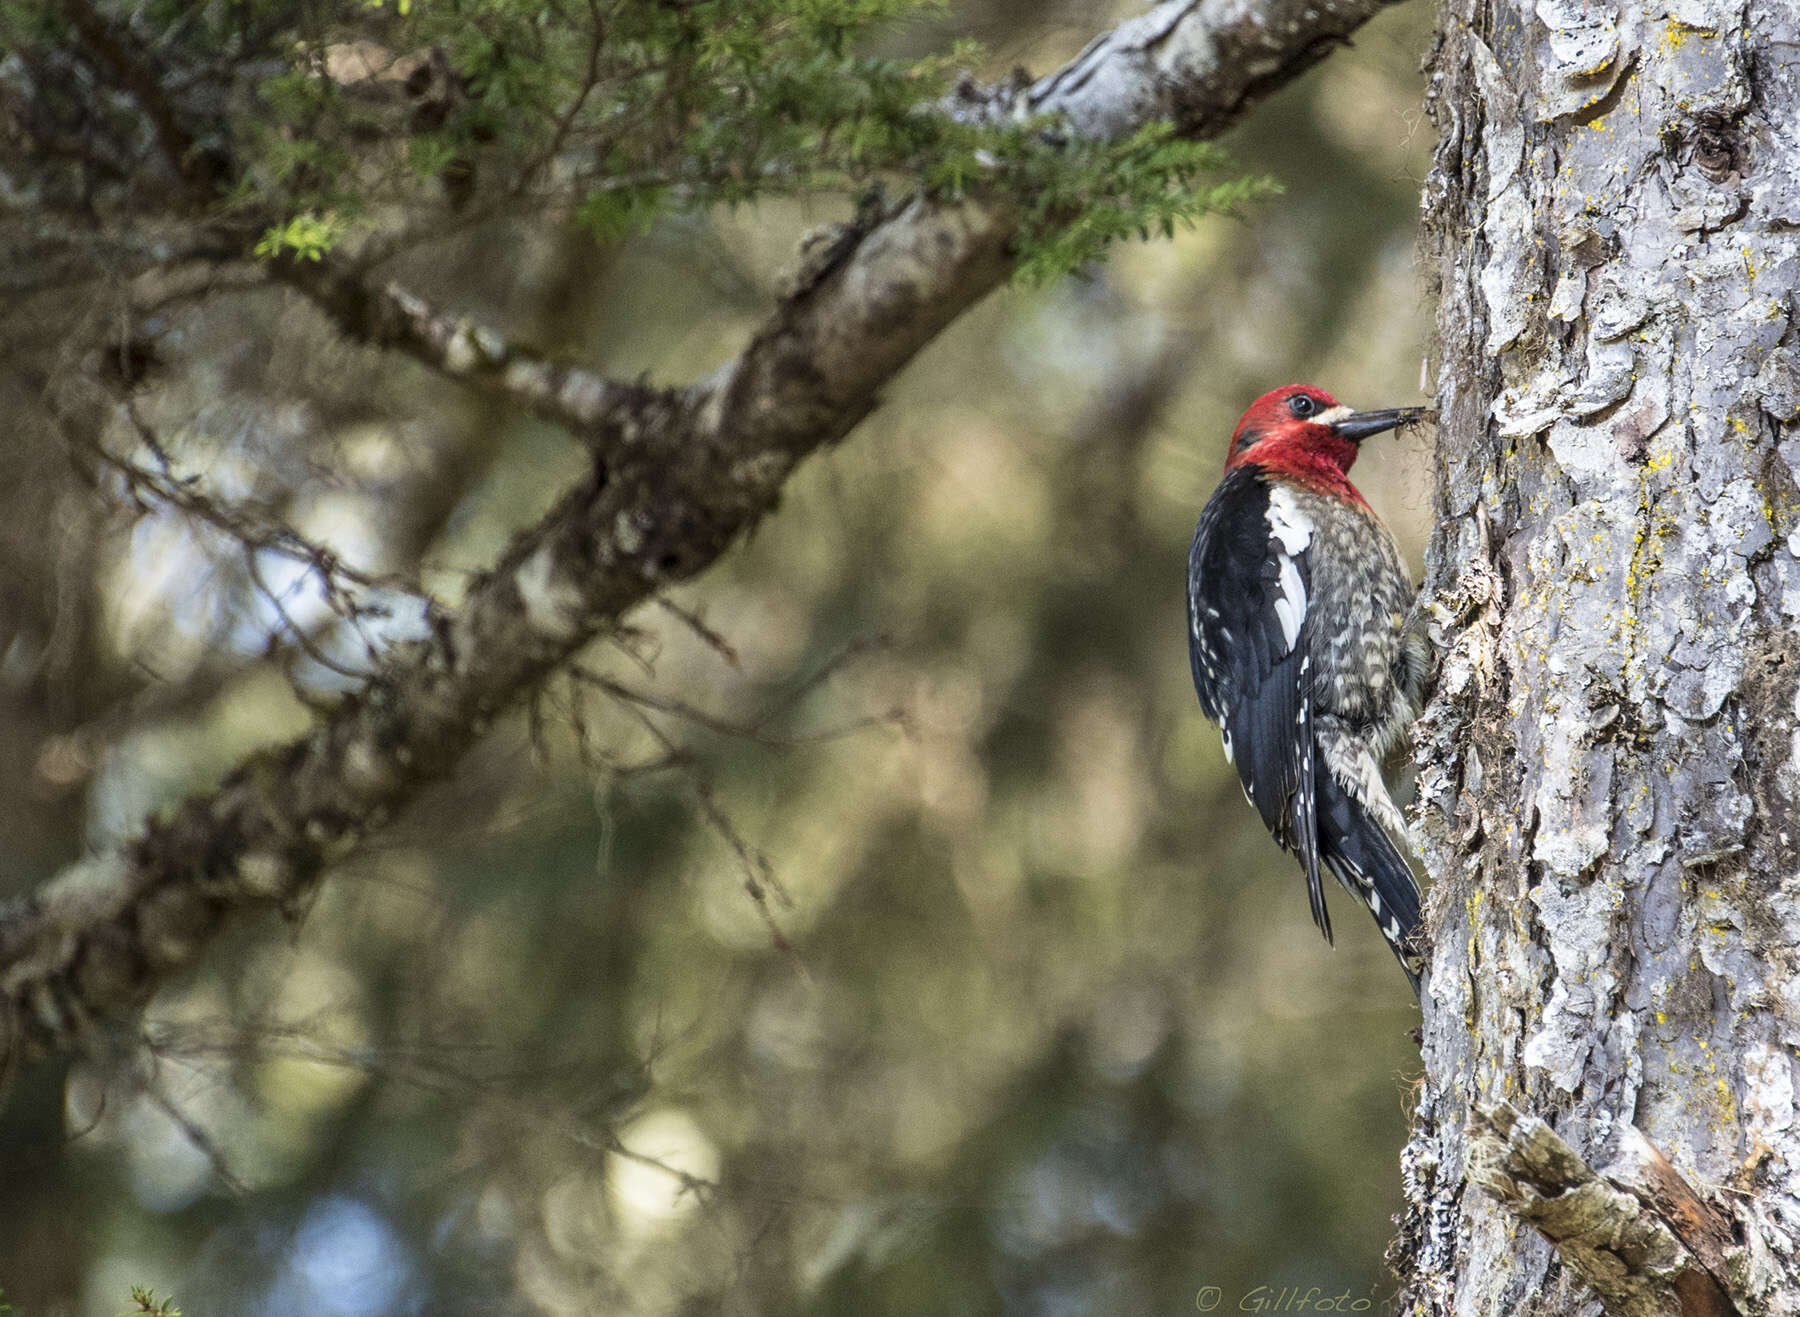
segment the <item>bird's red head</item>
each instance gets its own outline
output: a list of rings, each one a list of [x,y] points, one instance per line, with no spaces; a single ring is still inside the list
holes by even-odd
[[[1226,471],[1249,465],[1309,486],[1362,500],[1346,476],[1364,439],[1415,419],[1423,413],[1417,407],[1356,413],[1320,388],[1303,385],[1288,385],[1263,394],[1243,414],[1233,434],[1226,461]]]

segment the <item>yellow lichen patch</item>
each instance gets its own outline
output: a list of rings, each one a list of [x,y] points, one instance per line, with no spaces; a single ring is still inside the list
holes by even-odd
[[[1661,53],[1670,54],[1681,51],[1691,39],[1711,40],[1718,39],[1718,29],[1694,26],[1684,23],[1677,19],[1670,19],[1665,24],[1659,43]]]

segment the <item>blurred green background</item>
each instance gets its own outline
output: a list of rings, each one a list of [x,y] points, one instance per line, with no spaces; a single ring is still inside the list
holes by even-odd
[[[1335,952],[1311,928],[1299,876],[1248,810],[1191,690],[1181,611],[1185,549],[1238,412],[1268,387],[1314,381],[1359,407],[1416,403],[1428,321],[1412,243],[1431,137],[1418,111],[1429,10],[1394,9],[1299,84],[1257,108],[1227,144],[1243,168],[1278,179],[1284,195],[1173,241],[1131,245],[1081,279],[993,296],[924,352],[850,441],[802,469],[775,517],[676,600],[720,639],[656,608],[490,736],[459,772],[332,875],[307,908],[235,926],[105,1059],[26,1074],[0,1122],[0,1287],[21,1313],[114,1314],[137,1283],[200,1313],[1178,1313],[1214,1285],[1228,1310],[1261,1285],[1381,1299],[1415,1051],[1411,995],[1375,933],[1341,896]],[[132,515],[79,481],[23,381],[0,383],[21,422],[0,544],[0,894],[19,893],[307,720],[346,681],[304,654],[266,657],[274,616],[251,567],[323,646],[354,662],[304,574],[160,508]],[[446,602],[580,471],[578,446],[396,360],[340,345],[305,307],[263,290],[168,312],[169,382],[146,405],[213,491],[290,522],[370,570],[415,573]],[[614,374],[686,382],[734,355],[768,310],[800,234],[842,210],[786,203],[675,223],[608,250],[546,224],[484,228],[407,257],[394,272],[425,294]],[[971,4],[896,39],[921,52],[972,34],[993,53],[989,75],[1051,68],[1136,6]],[[1426,441],[1413,434],[1373,444],[1355,476],[1417,563],[1431,504]]]

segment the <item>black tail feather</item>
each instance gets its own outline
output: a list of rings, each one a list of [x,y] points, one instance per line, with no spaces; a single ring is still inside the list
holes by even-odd
[[[1333,944],[1333,933],[1320,872],[1323,855],[1319,842],[1315,780],[1318,766],[1317,755],[1302,753],[1299,758],[1299,781],[1290,803],[1289,824],[1306,879],[1312,916],[1328,945]],[[1309,734],[1306,725],[1307,705],[1301,705],[1300,725],[1303,736]]]
[[[1316,773],[1317,819],[1320,858],[1345,887],[1366,904],[1418,997],[1423,958],[1419,937],[1421,922],[1421,895],[1409,864],[1371,813],[1325,770]]]

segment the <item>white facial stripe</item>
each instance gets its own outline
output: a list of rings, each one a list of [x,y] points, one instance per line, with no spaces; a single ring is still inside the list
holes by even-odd
[[[1317,414],[1311,418],[1313,422],[1328,425],[1333,424],[1354,414],[1352,408],[1340,404]]]

